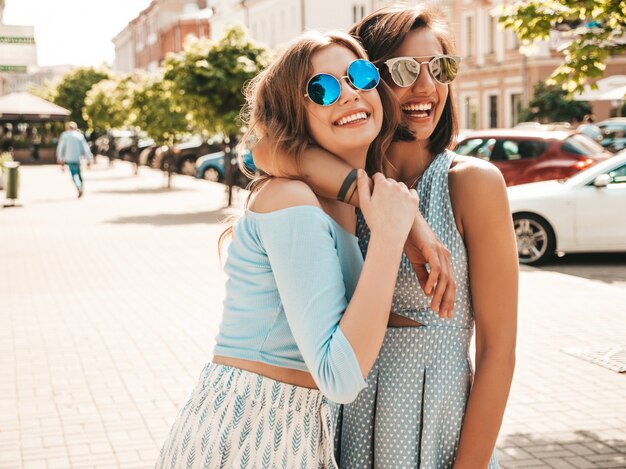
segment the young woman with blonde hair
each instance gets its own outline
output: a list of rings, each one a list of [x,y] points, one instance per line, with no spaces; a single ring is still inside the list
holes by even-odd
[[[475,158],[461,156],[450,151],[458,127],[452,86],[462,59],[456,56],[452,36],[442,14],[426,3],[415,6],[388,6],[370,14],[352,28],[351,34],[362,42],[371,60],[382,70],[382,78],[393,88],[403,120],[384,162],[384,174],[417,189],[420,200],[420,211],[450,253],[456,292],[453,302],[441,301],[442,296],[427,297],[407,257],[400,264],[387,333],[379,356],[368,378],[368,386],[353,403],[343,407],[340,453],[341,469],[392,468],[451,469],[498,467],[495,446],[511,384],[515,359],[518,271],[516,244],[503,176],[493,165]],[[307,150],[300,166],[295,166],[287,155],[276,155],[266,161],[268,139],[255,148],[255,163],[270,173],[303,179],[320,194],[334,196],[352,171],[345,161],[315,147]],[[359,215],[357,232],[363,252],[369,257],[373,235],[366,219]],[[474,328],[476,332],[475,374],[468,354]],[[356,196],[348,201],[358,205],[362,201]]]
[[[293,155],[296,162],[305,160],[304,150],[314,143],[361,171],[358,183],[362,210],[372,231],[368,259],[364,262],[355,236],[356,216],[352,206],[317,195],[303,182],[273,177],[253,189],[249,205],[233,227],[225,268],[228,277],[223,317],[211,362],[207,364],[190,398],[177,417],[160,455],[156,468],[225,468],[262,467],[337,468],[333,448],[338,404],[351,402],[366,385],[364,378],[373,365],[383,340],[402,249],[418,209],[417,194],[404,185],[376,174],[371,195],[364,169],[367,155],[378,159],[393,135],[399,113],[390,92],[356,40],[342,33],[322,35],[313,33],[298,40],[251,83],[247,99],[250,126],[273,141],[275,152]]]

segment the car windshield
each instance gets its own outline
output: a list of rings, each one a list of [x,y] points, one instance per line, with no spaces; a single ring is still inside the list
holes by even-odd
[[[626,136],[626,123],[622,124],[607,124],[600,127],[602,132],[605,137],[621,137]]]
[[[602,174],[609,171],[618,164],[620,164],[626,161],[626,150],[623,150],[615,155],[584,170],[563,181],[569,184],[576,184],[589,178],[590,173],[593,173],[597,175]]]
[[[604,151],[603,147],[598,143],[583,135],[577,134],[568,137],[564,142],[562,146],[563,150],[568,152],[586,156],[591,156],[603,153]]]

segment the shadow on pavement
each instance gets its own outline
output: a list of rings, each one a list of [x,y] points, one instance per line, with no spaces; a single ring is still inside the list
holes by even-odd
[[[589,253],[585,254],[569,254],[561,258],[557,258],[549,263],[538,267],[542,270],[562,273],[592,280],[599,280],[607,283],[622,282],[626,282],[626,253]]]
[[[211,224],[222,223],[230,217],[233,213],[232,209],[228,209],[224,208],[216,211],[188,213],[169,213],[153,215],[122,217],[106,221],[106,223],[117,224],[148,224],[156,226],[166,226],[196,224]]]
[[[516,468],[524,466],[540,467],[549,467],[608,468],[626,468],[626,440],[618,439],[604,439],[589,431],[576,431],[569,436],[550,438],[535,435],[528,433],[519,433],[508,435],[499,447],[498,453],[502,468]]]
[[[125,180],[138,177],[136,175],[132,174],[112,176],[106,176],[100,177],[100,174],[94,173],[90,171],[83,173],[83,177],[86,181],[101,182],[114,181],[118,181]]]
[[[169,193],[176,192],[193,190],[194,189],[171,187],[173,188],[161,187],[156,188],[144,188],[128,189],[92,191],[95,193],[102,194],[113,194],[117,195],[128,194],[152,194]]]

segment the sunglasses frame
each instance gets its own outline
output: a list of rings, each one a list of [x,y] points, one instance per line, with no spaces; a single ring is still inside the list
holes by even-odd
[[[380,71],[371,61],[364,59],[356,59],[349,64],[346,71],[348,72],[351,66],[356,62],[362,61],[370,64],[376,70],[378,74],[378,78],[375,86],[369,89],[362,89],[356,86],[352,81],[348,75],[342,76],[338,78],[333,75],[329,73],[320,73],[316,74],[309,78],[305,88],[307,91],[303,96],[308,98],[315,104],[323,107],[327,107],[332,105],[336,103],[341,97],[342,91],[341,80],[347,79],[346,80],[352,88],[358,91],[371,91],[377,88],[381,80]],[[339,94],[335,100],[328,104],[322,104],[318,103],[311,98],[308,92],[309,85],[312,80],[320,75],[324,75],[332,77],[338,83],[339,87]]]
[[[415,57],[407,56],[402,56],[391,58],[384,62],[387,67],[389,73],[392,80],[397,86],[405,88],[413,85],[419,77],[421,73],[421,65],[428,64],[428,69],[431,76],[437,83],[447,85],[453,82],[457,78],[458,74],[450,81],[446,83],[440,81],[435,77],[431,67],[434,61],[441,58],[450,58],[454,60],[458,67],[463,57],[449,54],[440,54],[433,56],[419,56]],[[404,85],[399,84],[393,79],[392,66],[401,60],[411,60],[418,65],[416,77],[411,83]],[[417,59],[421,59],[431,57],[430,60],[421,62]]]

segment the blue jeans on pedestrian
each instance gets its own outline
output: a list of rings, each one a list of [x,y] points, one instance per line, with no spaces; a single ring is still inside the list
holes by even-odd
[[[80,163],[66,163],[70,170],[71,175],[74,183],[78,191],[82,193],[83,185],[83,181],[81,173],[81,168]]]

